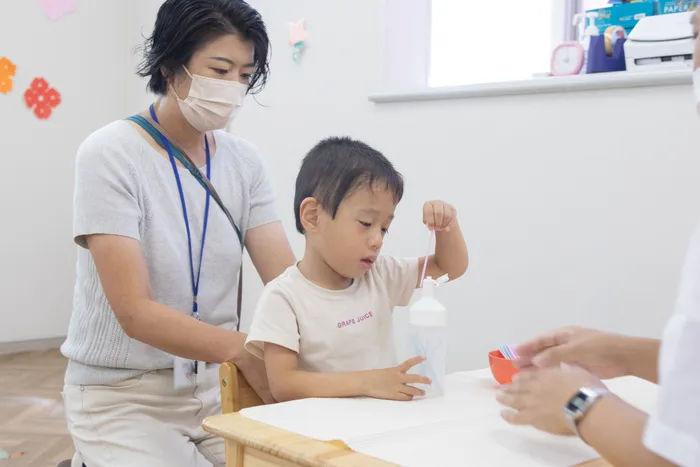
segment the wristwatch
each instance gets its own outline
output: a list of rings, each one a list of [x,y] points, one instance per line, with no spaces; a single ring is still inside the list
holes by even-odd
[[[595,388],[581,387],[578,391],[567,403],[564,408],[565,415],[576,435],[580,438],[580,434],[578,429],[578,425],[592,406],[602,397],[610,393],[610,391],[604,388]]]

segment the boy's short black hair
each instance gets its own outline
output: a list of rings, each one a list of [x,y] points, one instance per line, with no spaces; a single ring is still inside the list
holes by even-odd
[[[153,32],[146,40],[143,46],[143,59],[137,72],[139,76],[149,78],[148,89],[156,95],[165,95],[167,91],[167,77],[182,72],[182,64],[186,65],[197,51],[211,41],[228,34],[239,34],[242,40],[252,42],[254,49],[254,71],[250,79],[249,92],[254,94],[262,90],[266,83],[269,73],[269,53],[270,43],[265,25],[260,14],[244,0],[166,0],[159,8]],[[167,76],[163,76],[163,67],[167,72]]]
[[[376,187],[376,183],[385,184],[385,188],[392,193],[396,204],[400,201],[403,195],[403,177],[383,154],[363,142],[346,137],[331,137],[321,141],[305,156],[296,180],[296,188],[294,202],[296,225],[298,232],[305,233],[300,218],[300,207],[303,200],[309,197],[315,198],[326,212],[334,218],[342,201],[353,191],[361,187]]]

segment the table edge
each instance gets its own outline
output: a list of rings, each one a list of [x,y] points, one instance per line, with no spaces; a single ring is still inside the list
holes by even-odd
[[[248,418],[239,413],[231,413],[206,417],[202,424],[204,430],[228,440],[232,440],[246,447],[250,447],[306,467],[325,467],[359,465],[370,467],[398,467],[396,464],[360,453],[353,450],[340,440],[330,441],[321,441]],[[310,457],[309,452],[315,453]],[[264,435],[259,434],[264,431]]]
[[[397,464],[354,451],[341,440],[327,441],[322,441],[251,419],[239,413],[231,413],[206,417],[202,424],[204,430],[228,440],[232,440],[246,447],[250,447],[300,465],[306,467],[326,467],[360,465],[364,467],[398,467]],[[602,458],[589,460],[571,467],[613,467]],[[309,452],[315,452],[313,456],[309,456]],[[261,437],[260,432],[265,432]]]

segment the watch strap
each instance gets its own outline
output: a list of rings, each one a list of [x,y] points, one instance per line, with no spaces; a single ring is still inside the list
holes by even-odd
[[[580,438],[579,425],[581,421],[586,415],[592,406],[604,396],[610,394],[609,390],[605,388],[598,388],[582,387],[577,392],[567,403],[564,408],[565,415],[576,435]]]

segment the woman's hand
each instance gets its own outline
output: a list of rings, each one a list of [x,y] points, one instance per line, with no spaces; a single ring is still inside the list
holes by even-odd
[[[566,327],[541,336],[518,346],[516,350],[520,358],[516,363],[520,368],[526,368],[530,366],[543,367],[555,366],[564,363],[579,366],[601,379],[606,379],[628,375],[628,370],[625,355],[625,337],[618,335],[580,327]]]
[[[233,362],[243,375],[254,390],[261,398],[265,404],[270,404],[276,402],[270,390],[264,361],[256,357],[243,349],[238,357]]]
[[[549,368],[524,370],[514,376],[513,383],[502,387],[497,397],[497,401],[509,408],[502,411],[501,416],[509,423],[516,425],[530,425],[539,430],[558,435],[575,435],[574,431],[565,416],[564,409],[566,405],[581,387],[598,388],[605,388],[601,381],[584,369],[567,365]]]
[[[411,400],[416,396],[422,396],[426,393],[423,390],[410,385],[415,383],[432,384],[429,378],[420,375],[407,373],[411,368],[425,360],[425,357],[414,357],[406,361],[395,367],[384,369],[367,371],[365,381],[363,385],[366,388],[364,392],[369,397],[392,400],[407,401]]]

